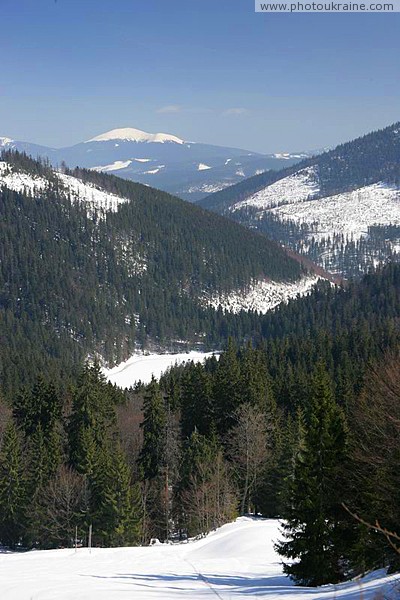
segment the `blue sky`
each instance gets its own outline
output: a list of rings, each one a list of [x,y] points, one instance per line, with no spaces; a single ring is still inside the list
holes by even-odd
[[[130,126],[146,130],[173,133],[186,139],[268,152],[313,149],[333,145],[400,119],[400,14],[255,14],[252,0],[1,0],[1,20],[0,135],[53,146],[71,145],[112,128]]]

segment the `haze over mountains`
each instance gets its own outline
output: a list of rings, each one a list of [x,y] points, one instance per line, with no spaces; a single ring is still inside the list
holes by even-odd
[[[359,276],[378,264],[397,257],[400,247],[400,122],[381,130],[374,132],[278,172],[267,172],[246,180],[200,201],[202,207],[213,210],[249,227],[263,232],[269,237],[310,258],[329,271],[347,276]]]
[[[120,128],[106,132],[74,146],[58,149],[50,148],[27,142],[16,141],[6,137],[0,138],[0,147],[22,151],[33,157],[47,157],[53,165],[60,165],[63,161],[71,168],[78,166],[114,174],[124,178],[162,189],[187,200],[195,201],[207,195],[268,169],[278,169],[294,164],[308,155],[304,153],[290,154],[281,153],[265,155],[246,150],[186,141],[174,135],[159,133],[153,134],[132,128]]]

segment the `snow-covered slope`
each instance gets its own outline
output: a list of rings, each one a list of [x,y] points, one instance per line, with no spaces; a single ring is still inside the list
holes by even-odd
[[[286,302],[291,298],[308,294],[320,278],[316,276],[307,276],[294,283],[287,282],[259,281],[255,282],[246,290],[233,292],[219,296],[203,297],[204,304],[211,306],[216,309],[220,307],[227,312],[237,313],[241,310],[254,311],[265,313],[272,309],[281,303]]]
[[[260,210],[264,210],[280,204],[296,204],[316,197],[320,191],[319,186],[317,170],[315,167],[308,167],[282,179],[272,184],[243,200],[233,205],[231,210],[234,211],[247,207],[252,207]]]
[[[150,382],[153,376],[158,379],[169,367],[189,361],[200,362],[213,355],[213,353],[205,353],[193,351],[192,352],[180,354],[168,354],[134,355],[124,362],[111,369],[102,369],[108,381],[122,388],[128,388],[135,385],[139,381],[146,384]]]
[[[376,184],[363,187],[354,191],[314,200],[300,204],[294,201],[271,210],[283,220],[291,220],[300,224],[305,223],[312,227],[312,236],[316,239],[326,238],[336,233],[352,236],[355,240],[368,233],[368,227],[375,225],[400,225],[400,189],[381,182]]]
[[[280,242],[298,252],[306,255],[330,272],[353,276],[366,272],[369,268],[387,260],[399,249],[400,239],[400,230],[397,235],[392,228],[390,236],[383,231],[377,234],[376,226],[381,228],[391,226],[400,227],[400,188],[382,181],[353,190],[329,196],[323,196],[319,187],[318,167],[308,167],[267,186],[256,193],[232,205],[229,210],[235,219],[256,229],[260,229]],[[371,239],[370,227],[375,227],[374,232],[377,239]]]
[[[73,201],[86,203],[89,213],[95,210],[112,211],[116,211],[119,205],[129,200],[105,191],[89,183],[85,183],[78,178],[55,171],[54,174],[62,186],[63,194]],[[18,192],[27,192],[34,196],[39,194],[49,188],[49,181],[41,177],[36,177],[28,173],[15,170],[13,166],[3,161],[0,164],[0,186],[3,185],[12,190]]]
[[[399,580],[397,575],[387,576],[381,570],[358,580],[338,585],[327,585],[320,588],[295,587],[283,573],[280,557],[274,552],[274,543],[280,536],[278,522],[274,520],[254,519],[242,517],[235,522],[224,526],[199,541],[175,545],[156,545],[148,547],[106,549],[93,548],[90,553],[86,548],[49,551],[34,551],[26,553],[0,553],[1,600],[122,600],[128,598],[139,600],[176,600],[180,599],[201,600],[221,598],[220,600],[248,600],[253,597],[271,600],[373,600],[379,597],[388,600],[399,599]]]

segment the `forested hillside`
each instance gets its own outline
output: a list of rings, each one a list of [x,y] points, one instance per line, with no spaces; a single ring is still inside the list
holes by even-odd
[[[328,271],[347,277],[359,277],[378,265],[397,258],[400,239],[400,123],[396,124],[339,146],[334,149],[278,172],[268,171],[208,197],[200,202],[202,206],[229,217],[253,230],[261,231],[270,238],[309,258]]]
[[[36,372],[42,370],[59,379],[60,373],[67,377],[90,354],[98,353],[107,361],[121,361],[136,348],[149,346],[173,348],[178,346],[220,347],[229,334],[239,338],[252,329],[253,315],[226,316],[206,306],[203,300],[205,294],[216,294],[246,288],[253,279],[266,278],[277,281],[297,281],[303,269],[276,244],[240,226],[157,190],[114,177],[83,170],[59,174],[42,164],[18,153],[2,152],[4,186],[0,190],[1,237],[0,286],[0,307],[2,323],[1,366],[1,386],[6,393],[11,393],[22,383],[32,382]],[[103,199],[103,205],[96,205],[96,196]]]
[[[317,166],[321,185],[321,196],[328,196],[354,189],[383,180],[397,184],[400,180],[400,121],[384,129],[372,132],[355,140],[342,144],[331,150],[304,160],[297,164],[278,171],[268,171],[245,180],[235,185],[210,195],[199,202],[202,207],[222,213],[231,206],[269,185],[294,173],[311,166]]]
[[[220,359],[210,358],[204,365],[192,364],[171,369],[161,380],[123,394],[104,382],[97,365],[88,365],[76,375],[74,387],[59,390],[41,378],[31,390],[15,394],[10,405],[1,404],[0,497],[0,542],[11,545],[19,543],[29,547],[55,547],[72,544],[77,526],[79,539],[85,539],[91,522],[95,544],[116,545],[148,542],[151,537],[176,539],[205,532],[249,510],[287,518],[286,539],[278,547],[284,559],[295,558],[297,562],[284,568],[301,584],[316,585],[338,581],[375,566],[399,567],[398,554],[384,536],[360,524],[342,505],[372,524],[376,519],[391,532],[400,530],[398,453],[400,380],[398,371],[400,312],[400,266],[390,265],[342,291],[325,284],[307,298],[294,300],[264,318],[258,344],[238,347],[231,339]]]

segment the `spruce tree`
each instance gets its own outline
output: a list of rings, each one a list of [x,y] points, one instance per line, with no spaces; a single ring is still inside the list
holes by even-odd
[[[164,400],[158,384],[154,378],[149,385],[147,393],[144,400],[143,410],[144,416],[142,425],[143,433],[143,444],[139,459],[139,465],[142,471],[144,479],[152,479],[159,475],[164,459],[164,440],[163,436],[166,423],[166,413]]]
[[[277,544],[277,551],[286,558],[295,559],[294,563],[284,565],[284,571],[292,577],[298,584],[316,586],[339,581],[344,577],[344,563],[341,551],[342,525],[344,518],[341,507],[343,488],[340,477],[340,466],[346,455],[346,426],[343,412],[336,404],[333,397],[330,380],[321,362],[317,367],[312,383],[312,391],[304,426],[304,432],[298,446],[299,450],[295,460],[293,475],[288,479],[288,496],[283,516],[286,521],[283,527],[285,541]]]
[[[20,436],[12,420],[8,424],[4,433],[0,454],[0,543],[7,545],[13,548],[21,539],[25,531],[27,499],[26,494],[26,481],[24,471],[24,464]]]

